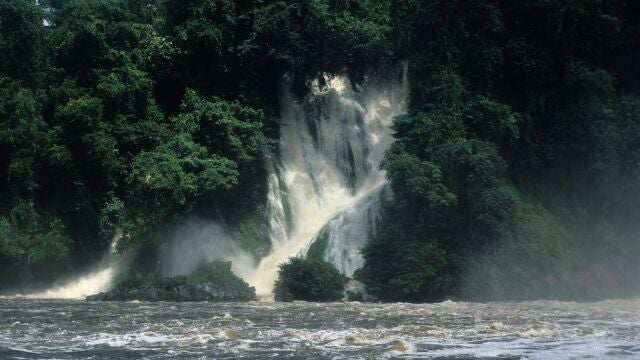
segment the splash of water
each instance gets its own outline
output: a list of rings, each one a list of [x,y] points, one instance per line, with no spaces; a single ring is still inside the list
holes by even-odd
[[[232,271],[241,277],[246,277],[255,267],[253,258],[239,247],[224,228],[216,223],[196,219],[192,219],[182,226],[175,229],[172,240],[166,246],[166,250],[160,260],[160,275],[167,276],[186,275],[193,271],[201,261],[228,260],[232,261]],[[17,294],[7,297],[15,297],[37,299],[83,299],[87,296],[110,290],[115,285],[115,281],[127,268],[135,252],[134,250],[122,254],[116,253],[117,244],[121,237],[119,232],[113,239],[108,252],[92,271],[57,283],[47,290],[24,294]]]
[[[393,139],[390,127],[394,118],[405,111],[408,92],[407,76],[405,67],[399,75],[365,79],[364,84],[354,89],[346,75],[324,75],[311,82],[311,93],[299,101],[291,94],[291,77],[285,76],[281,102],[281,114],[284,124],[281,130],[278,159],[274,161],[269,179],[268,208],[270,212],[269,222],[272,252],[261,261],[257,269],[248,279],[259,294],[270,294],[277,276],[278,265],[297,254],[304,254],[323,229],[330,234],[325,258],[338,266],[339,270],[350,275],[362,263],[358,249],[366,241],[373,223],[379,216],[380,203],[384,197],[385,175],[379,168],[380,161]]]
[[[125,270],[132,256],[131,252],[120,254],[116,253],[117,244],[121,237],[121,233],[119,231],[114,237],[107,253],[94,269],[82,275],[56,283],[50,288],[44,291],[26,294],[18,294],[14,297],[20,297],[38,299],[83,299],[87,296],[110,290],[113,286],[114,279]]]
[[[172,239],[166,246],[160,259],[160,275],[170,277],[178,275],[186,275],[192,272],[200,262],[221,261],[231,261],[232,265],[231,270],[240,277],[247,277],[255,267],[254,258],[239,247],[225,228],[217,223],[198,219],[192,219],[175,230]]]

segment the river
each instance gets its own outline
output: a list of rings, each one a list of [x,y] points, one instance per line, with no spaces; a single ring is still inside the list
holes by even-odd
[[[544,301],[513,303],[481,303],[447,302],[434,304],[294,303],[255,302],[247,303],[149,303],[139,302],[111,303],[59,300],[3,299],[0,303],[0,359],[255,359],[276,358],[299,359],[356,359],[383,358],[413,359],[640,359],[640,299],[583,303]]]

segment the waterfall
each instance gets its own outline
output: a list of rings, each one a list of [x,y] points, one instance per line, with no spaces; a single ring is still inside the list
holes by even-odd
[[[278,156],[270,162],[268,205],[270,237],[273,251],[263,259],[248,280],[255,287],[258,294],[270,294],[277,276],[278,266],[292,256],[306,253],[314,242],[321,238],[326,244],[323,257],[336,265],[341,272],[349,275],[363,263],[358,249],[366,243],[380,215],[380,202],[389,195],[384,172],[379,169],[380,161],[393,139],[390,127],[394,118],[405,111],[408,92],[407,74],[405,66],[401,71],[383,76],[369,76],[362,84],[353,88],[346,74],[333,75],[323,74],[310,82],[311,93],[299,100],[291,92],[292,78],[284,76],[281,98],[281,115],[283,122],[281,130]]]
[[[259,295],[269,295],[277,278],[278,266],[290,257],[307,253],[312,246],[321,249],[322,257],[335,265],[344,274],[349,276],[364,263],[359,252],[374,232],[381,216],[382,204],[392,195],[384,174],[378,167],[385,151],[393,140],[391,126],[394,118],[405,111],[408,94],[406,66],[390,74],[367,77],[361,84],[354,87],[346,74],[323,74],[310,82],[310,93],[302,98],[296,98],[291,90],[293,78],[284,75],[281,96],[281,116],[283,121],[277,156],[267,159],[268,179],[268,192],[267,203],[269,235],[273,250],[255,266],[252,258],[238,247],[226,230],[218,225],[194,220],[177,229],[173,240],[169,242],[160,262],[160,273],[164,276],[188,274],[200,260],[232,260],[233,271],[254,286]],[[111,249],[93,271],[59,283],[46,291],[17,296],[36,298],[80,298],[111,289],[114,281],[130,262],[131,254],[118,255],[113,252],[120,235],[113,239]]]
[[[116,253],[117,244],[121,237],[119,230],[112,241],[108,251],[96,267],[91,271],[79,276],[56,283],[50,288],[44,291],[32,293],[11,295],[11,297],[20,297],[42,299],[84,299],[86,296],[109,290],[114,286],[114,279],[124,271],[131,259],[132,252],[121,254]]]
[[[360,254],[360,250],[375,232],[382,215],[382,206],[385,202],[390,201],[391,195],[390,187],[386,183],[373,190],[366,196],[328,222],[309,244],[316,247],[323,253],[323,259],[334,264],[339,271],[347,276],[352,276],[355,270],[363,266],[364,260]]]

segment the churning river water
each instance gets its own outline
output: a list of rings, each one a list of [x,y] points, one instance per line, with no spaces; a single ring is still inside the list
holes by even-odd
[[[49,300],[3,299],[0,303],[0,359],[258,359],[271,358],[302,359],[367,359],[371,358],[484,359],[640,359],[640,300],[613,300],[595,303],[582,303],[543,301],[514,303],[479,303],[445,302],[436,304],[288,303],[253,302],[249,303],[174,303],[57,301]]]

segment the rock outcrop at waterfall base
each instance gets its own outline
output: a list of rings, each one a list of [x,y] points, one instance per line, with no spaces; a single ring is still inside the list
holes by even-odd
[[[164,278],[156,277],[148,277],[128,279],[120,283],[111,291],[90,296],[85,300],[94,301],[128,301],[132,300],[149,301],[176,301],[181,302],[192,301],[231,302],[256,300],[255,289],[231,272],[231,262],[212,262],[211,263],[201,264],[194,272],[187,276],[180,276]]]

